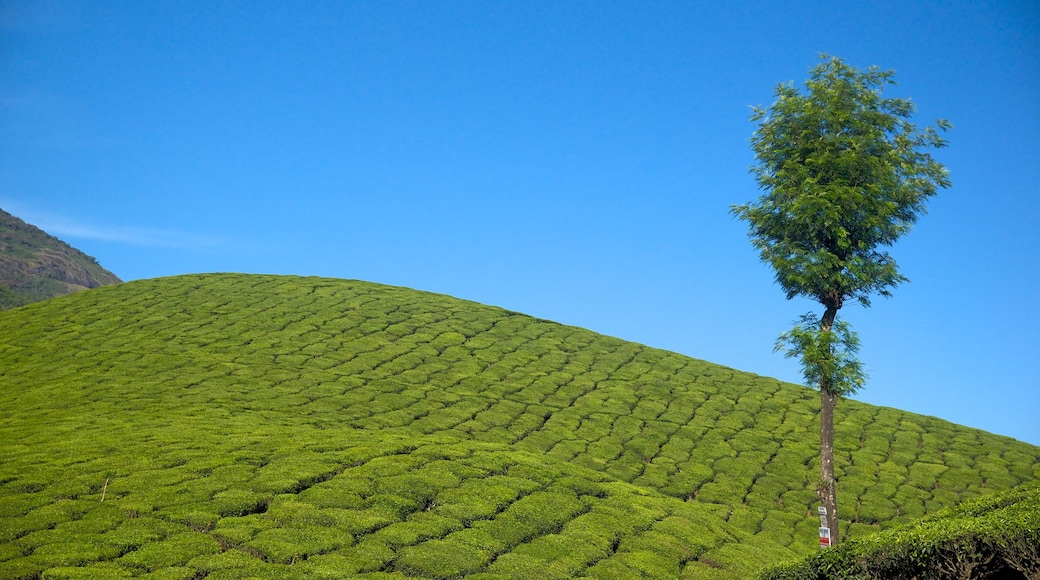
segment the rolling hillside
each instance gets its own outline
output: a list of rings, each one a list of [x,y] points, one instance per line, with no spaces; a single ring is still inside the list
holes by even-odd
[[[517,313],[439,295],[357,281],[249,275],[197,275],[131,282],[0,312],[0,578],[341,578],[728,578],[753,576],[764,567],[815,551],[816,397],[812,390]],[[852,538],[1040,478],[1040,448],[928,417],[845,400],[836,417],[840,510]]]
[[[96,260],[32,225],[0,209],[0,310],[6,309],[99,286],[119,283],[120,279],[100,266]]]

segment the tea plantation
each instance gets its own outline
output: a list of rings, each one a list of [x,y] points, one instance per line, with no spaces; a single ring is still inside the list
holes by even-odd
[[[218,274],[147,280],[105,287],[0,313],[0,578],[481,578],[741,578],[817,550],[815,391],[537,318],[440,295],[364,282],[313,278]],[[903,411],[843,401],[835,419],[842,535],[857,538],[1040,478],[1040,447]]]

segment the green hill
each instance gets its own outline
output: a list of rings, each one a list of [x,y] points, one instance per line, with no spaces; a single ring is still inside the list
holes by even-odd
[[[248,275],[200,275],[131,282],[0,312],[0,578],[337,578],[355,576],[374,578],[728,578],[753,576],[764,567],[812,553],[816,545],[817,399],[812,390],[517,313],[439,295],[357,281]],[[836,417],[840,509],[852,539],[1040,477],[1040,447],[911,413],[845,400]]]
[[[0,310],[6,309],[99,286],[120,283],[119,278],[99,265],[96,260],[32,225],[0,209]]]

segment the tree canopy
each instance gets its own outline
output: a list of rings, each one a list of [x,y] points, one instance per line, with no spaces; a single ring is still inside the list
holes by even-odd
[[[883,97],[884,87],[895,84],[893,72],[871,67],[862,72],[836,57],[827,57],[811,70],[802,95],[791,82],[776,87],[776,102],[767,109],[756,107],[751,120],[759,124],[751,140],[757,163],[751,170],[764,193],[756,202],[733,207],[732,213],[750,224],[749,235],[762,260],[774,268],[777,281],[790,298],[801,295],[838,309],[851,297],[868,306],[871,294],[889,295],[890,289],[905,280],[891,256],[883,249],[908,232],[938,188],[950,186],[948,171],[926,151],[947,144],[942,134],[951,124],[939,119],[934,127],[920,128],[909,120],[916,108],[909,100]]]

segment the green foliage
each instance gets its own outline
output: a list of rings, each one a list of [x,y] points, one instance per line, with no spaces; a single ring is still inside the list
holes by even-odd
[[[795,563],[774,566],[759,576],[767,580],[806,580],[824,577],[905,579],[1018,577],[1035,578],[1040,572],[1040,488],[1034,484],[1023,486],[944,510],[911,523],[848,542]]]
[[[763,566],[812,552],[816,543],[815,493],[806,471],[815,459],[811,418],[816,404],[809,390],[585,331],[441,296],[353,281],[266,276],[206,275],[131,282],[0,313],[0,409],[0,578],[72,577],[233,578],[490,578],[747,577]],[[850,435],[837,450],[848,458],[843,484],[858,491],[841,505],[861,536],[1040,476],[1040,449],[933,419],[848,401],[835,427]]]
[[[154,571],[161,568],[184,565],[196,557],[217,552],[219,548],[217,543],[213,538],[206,534],[190,531],[186,531],[169,536],[162,540],[146,544],[118,559],[120,564],[132,570]]]
[[[807,385],[826,385],[831,392],[842,395],[853,394],[866,383],[866,375],[862,364],[855,356],[859,348],[859,338],[846,321],[836,319],[830,329],[821,329],[821,320],[813,313],[804,314],[794,327],[780,336],[774,350],[783,351],[786,358],[799,357]]]
[[[405,575],[432,578],[455,578],[480,571],[487,565],[490,553],[468,544],[445,540],[433,540],[417,545],[403,548],[395,561],[395,569]]]
[[[854,297],[866,305],[874,292],[887,297],[892,287],[905,280],[889,254],[877,248],[890,245],[908,232],[939,187],[949,187],[948,171],[925,150],[946,146],[940,133],[951,126],[943,120],[922,130],[909,121],[916,107],[908,100],[883,97],[884,86],[894,84],[894,73],[873,67],[861,72],[838,58],[826,58],[810,71],[803,95],[791,84],[781,84],[776,90],[777,101],[767,109],[755,109],[752,121],[760,122],[751,142],[758,163],[753,169],[757,182],[766,193],[754,203],[733,207],[732,213],[749,224],[749,235],[762,260],[774,269],[777,281],[790,298],[799,295],[839,308],[844,300]]]

